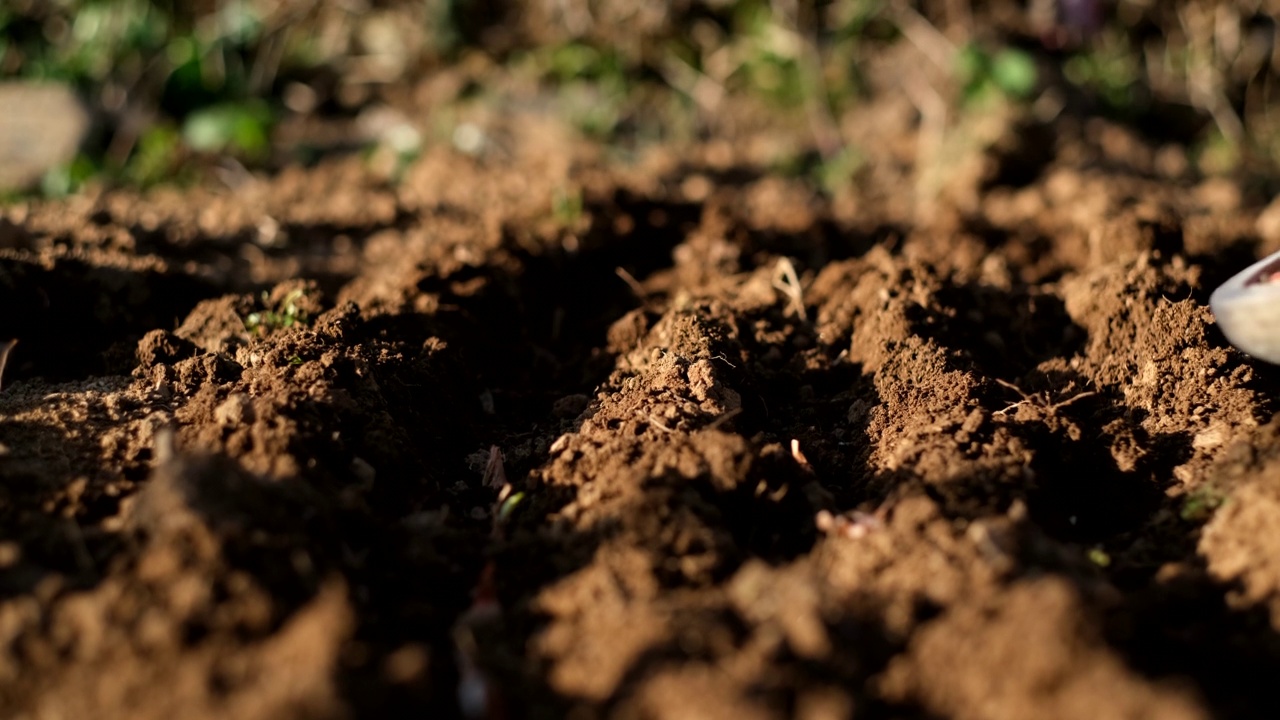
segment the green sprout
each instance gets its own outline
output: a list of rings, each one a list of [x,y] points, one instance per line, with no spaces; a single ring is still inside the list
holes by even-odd
[[[187,145],[196,151],[215,152],[235,151],[259,159],[269,154],[271,112],[264,102],[247,101],[222,103],[205,107],[191,113],[183,123],[182,136]]]
[[[1222,490],[1210,483],[1197,488],[1188,494],[1182,505],[1180,516],[1184,520],[1197,522],[1207,520],[1226,500],[1226,495]]]
[[[287,294],[274,309],[251,313],[244,320],[246,328],[251,332],[256,334],[265,329],[270,330],[288,328],[307,321],[307,313],[297,305],[297,301],[303,297],[305,293],[303,289],[295,289]],[[265,291],[262,296],[264,305],[269,302],[269,296]]]
[[[497,515],[497,520],[499,524],[503,524],[507,523],[518,505],[526,498],[524,492],[516,492],[501,503]]]
[[[1100,547],[1092,547],[1087,552],[1087,556],[1090,561],[1099,567],[1106,568],[1111,564],[1112,560],[1108,553]]]
[[[841,187],[848,185],[853,177],[865,162],[865,158],[857,149],[850,146],[846,146],[829,158],[823,158],[812,173],[820,188],[829,195],[835,194]]]
[[[608,138],[614,133],[626,114],[625,105],[633,90],[628,67],[622,55],[610,48],[597,48],[586,43],[572,42],[532,52],[529,58],[538,74],[550,85],[556,89],[559,107],[563,117],[585,135],[597,138]]]
[[[1142,78],[1141,51],[1133,48],[1123,36],[1105,32],[1085,51],[1068,58],[1063,65],[1063,73],[1068,81],[1078,87],[1094,93],[1113,109],[1122,111],[1133,109],[1138,97],[1138,88]]]
[[[1034,58],[1019,49],[1005,48],[991,54],[976,45],[970,44],[962,49],[956,59],[956,73],[964,85],[963,96],[967,102],[973,102],[989,96],[994,92],[1010,98],[1025,99],[1033,93],[1039,80]]]
[[[576,189],[567,189],[563,187],[559,187],[554,190],[552,200],[552,210],[553,216],[558,223],[563,226],[575,225],[584,215],[584,202],[581,192]]]

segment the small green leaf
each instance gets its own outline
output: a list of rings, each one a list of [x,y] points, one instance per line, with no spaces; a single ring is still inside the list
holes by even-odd
[[[975,45],[970,44],[963,47],[957,54],[955,58],[956,65],[955,70],[957,77],[967,86],[972,86],[980,83],[989,74],[990,58],[982,49]]]
[[[252,155],[261,155],[269,149],[269,138],[270,114],[263,105],[252,103],[214,105],[194,112],[188,117],[183,127],[183,138],[192,149],[205,152],[237,151]]]
[[[497,519],[499,523],[503,523],[507,522],[517,506],[524,500],[525,496],[524,492],[517,492],[504,501],[498,510]]]
[[[1007,94],[1018,97],[1026,97],[1034,90],[1038,79],[1038,75],[1034,59],[1028,54],[1020,50],[1012,49],[1004,49],[993,58],[991,66],[991,76],[995,84]]]

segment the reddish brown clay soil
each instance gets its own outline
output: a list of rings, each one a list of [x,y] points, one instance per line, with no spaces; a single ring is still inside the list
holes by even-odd
[[[1258,213],[1229,182],[1187,180],[1127,130],[1097,122],[1073,129],[1007,126],[922,202],[884,144],[854,190],[825,198],[804,182],[768,173],[737,145],[713,144],[618,159],[518,118],[501,153],[471,156],[435,147],[394,184],[352,158],[215,190],[103,193],[0,210],[0,337],[17,337],[0,398],[0,716],[36,718],[616,717],[621,718],[1273,718],[1280,706],[1280,425],[1272,421],[1280,376],[1227,346],[1205,304],[1212,287],[1276,244],[1259,239]],[[246,327],[246,317],[291,306],[297,322]]]

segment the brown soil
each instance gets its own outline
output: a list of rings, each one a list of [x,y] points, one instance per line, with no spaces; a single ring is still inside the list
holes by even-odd
[[[856,190],[825,197],[803,181],[765,171],[747,135],[620,160],[562,134],[536,116],[511,115],[501,152],[472,156],[435,146],[397,184],[355,157],[214,190],[103,193],[0,210],[0,337],[17,337],[0,396],[0,715],[31,718],[406,717],[1190,718],[1275,716],[1280,707],[1271,682],[1280,666],[1280,427],[1271,420],[1280,376],[1227,346],[1206,306],[1209,291],[1250,259],[1279,246],[1258,239],[1258,213],[1230,182],[1186,180],[1177,161],[1118,125],[999,119],[931,186],[894,162],[914,140],[876,143]],[[246,317],[292,304],[300,323],[248,330]],[[565,189],[581,189],[582,212],[555,212]],[[868,108],[868,124],[892,123],[898,107]]]

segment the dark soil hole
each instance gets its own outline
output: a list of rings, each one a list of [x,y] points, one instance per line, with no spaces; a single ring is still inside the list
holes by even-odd
[[[0,338],[19,340],[8,360],[4,378],[6,382],[39,375],[55,382],[106,374],[128,374],[135,364],[132,347],[141,336],[151,329],[175,327],[199,301],[220,294],[220,290],[199,277],[153,270],[135,270],[92,265],[83,261],[62,259],[47,267],[34,261],[7,260],[0,264],[0,297],[6,312],[0,318]]]
[[[472,278],[456,274],[420,281],[420,290],[441,293],[441,304],[459,307],[466,319],[464,330],[471,364],[481,382],[493,395],[497,412],[509,412],[532,421],[545,416],[554,401],[573,393],[590,393],[612,369],[612,359],[604,350],[609,325],[642,303],[618,272],[619,268],[639,280],[672,264],[671,252],[684,236],[680,228],[695,224],[699,211],[696,205],[641,202],[623,195],[590,210],[599,221],[575,253],[558,248],[535,253],[515,249],[515,263],[475,271]],[[623,236],[609,235],[613,223],[620,217],[627,217],[631,230]]]
[[[1025,437],[1029,446],[1039,448],[1030,466],[1035,476],[1027,500],[1032,518],[1050,535],[1061,540],[1079,542],[1099,542],[1122,532],[1138,529],[1159,509],[1164,496],[1149,474],[1138,470],[1121,470],[1107,445],[1095,441],[1088,429],[1082,432],[1082,439],[1072,439],[1036,423]]]
[[[1056,357],[1071,357],[1082,349],[1088,333],[1070,318],[1061,299],[1028,289],[1009,291],[987,286],[973,284],[946,287],[935,295],[937,306],[929,308],[915,306],[912,319],[918,333],[950,349],[969,364],[970,368],[981,375],[1017,382],[1044,361]]]
[[[879,403],[879,396],[870,376],[864,375],[861,364],[835,361],[824,362],[817,368],[799,368],[800,358],[795,362],[781,368],[751,368],[757,372],[746,372],[742,386],[744,412],[734,420],[734,426],[741,435],[779,443],[787,448],[794,438],[814,470],[814,477],[827,491],[833,493],[840,507],[852,507],[867,499],[868,488],[862,480],[871,475],[867,462],[870,451],[865,431],[872,415],[869,410]],[[780,477],[787,477],[798,486],[812,478],[786,475],[797,467],[790,454],[768,471]],[[812,515],[804,519],[812,526]]]
[[[1231,718],[1275,717],[1280,714],[1280,701],[1269,685],[1280,665],[1280,637],[1272,626],[1265,607],[1232,608],[1224,600],[1239,588],[1214,582],[1204,572],[1193,572],[1173,581],[1154,585],[1134,595],[1108,616],[1105,628],[1108,641],[1123,652],[1129,665],[1151,677],[1191,681],[1210,706],[1214,717]]]
[[[993,164],[981,188],[986,191],[999,186],[1022,187],[1031,184],[1052,160],[1055,153],[1055,136],[1051,127],[1045,124],[1024,119],[1009,129],[995,148],[991,160]]]
[[[1107,455],[1078,442],[1067,442],[1056,448],[1057,452],[1043,453],[1044,460],[1033,462],[1032,467],[1036,474],[1035,487],[1029,495],[1029,505],[1033,518],[1051,535],[1060,539],[1086,542],[1102,540],[1116,533],[1137,528],[1158,508],[1162,497],[1157,488],[1131,473],[1119,472]]]

